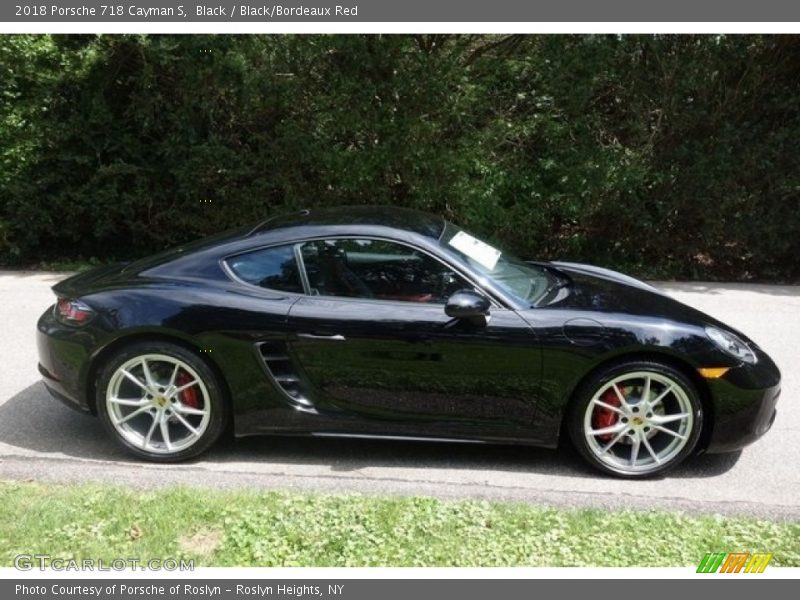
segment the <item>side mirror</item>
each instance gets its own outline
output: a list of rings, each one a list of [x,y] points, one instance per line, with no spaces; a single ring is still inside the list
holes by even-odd
[[[448,298],[445,307],[445,313],[449,316],[458,319],[480,320],[485,324],[489,311],[491,305],[489,299],[475,291],[466,289],[457,291]]]

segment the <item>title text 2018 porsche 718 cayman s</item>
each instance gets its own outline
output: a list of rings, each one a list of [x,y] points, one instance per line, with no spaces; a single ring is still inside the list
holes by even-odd
[[[645,283],[616,272],[583,264],[520,261],[440,218],[411,210],[382,207],[352,207],[303,211],[216,236],[130,264],[103,267],[71,277],[53,286],[58,300],[38,321],[39,369],[52,395],[98,416],[111,435],[130,452],[153,461],[174,461],[196,456],[214,443],[230,422],[236,435],[296,434],[519,443],[555,448],[563,433],[591,465],[614,475],[636,478],[663,473],[696,451],[723,452],[739,449],[765,433],[774,420],[781,373],[757,345],[727,325],[670,298]]]

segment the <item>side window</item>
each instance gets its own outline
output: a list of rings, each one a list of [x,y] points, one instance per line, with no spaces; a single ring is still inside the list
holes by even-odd
[[[262,249],[235,256],[226,261],[229,268],[241,279],[251,284],[274,290],[300,293],[304,293],[298,270],[293,246],[281,246]]]
[[[325,240],[306,242],[301,248],[305,268],[312,294],[331,296],[366,298],[425,303],[445,303],[447,298],[456,290],[473,287],[461,277],[442,263],[423,252],[402,244],[381,240],[359,239]]]

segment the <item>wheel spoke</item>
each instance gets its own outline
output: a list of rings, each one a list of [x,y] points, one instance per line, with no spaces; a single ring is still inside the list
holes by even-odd
[[[603,455],[607,453],[625,434],[625,429],[616,435],[610,442],[599,451],[600,454]]]
[[[179,413],[175,411],[174,415],[180,423],[184,425],[192,434],[196,436],[200,435],[197,429],[196,429]]]
[[[178,373],[180,368],[180,364],[176,363],[173,371],[168,385],[169,387],[173,387],[175,384],[177,376]]]
[[[122,418],[117,420],[113,415],[112,417],[117,425],[123,424],[137,416],[148,411],[150,407],[146,406],[143,406],[133,411],[127,415]]]
[[[641,436],[637,433],[633,440],[631,451],[630,462],[630,466],[634,467],[638,459],[641,443]]]
[[[149,391],[147,385],[141,382],[138,378],[128,371],[124,369],[121,370],[122,375],[137,385],[145,391]]]
[[[674,390],[672,385],[668,385],[650,404],[651,409],[662,402],[665,397]]]
[[[623,407],[628,408],[630,407],[624,395],[617,384],[613,382],[612,387],[620,402]]]
[[[659,457],[652,447],[648,440],[646,436],[642,436],[642,442],[656,464],[660,464],[661,461]]]
[[[181,404],[176,404],[175,409],[176,413],[180,413],[186,415],[196,415],[201,416],[206,414],[206,411],[202,409],[198,409]]]
[[[607,403],[599,399],[595,398],[593,401],[594,404],[602,407],[608,410],[610,410],[618,414],[624,414],[620,408]]]
[[[676,413],[668,415],[654,415],[649,419],[651,423],[658,424],[664,424],[676,421],[687,419],[690,415],[689,413]]]
[[[641,399],[642,403],[647,403],[651,392],[651,377],[645,377],[645,382],[643,388]]]
[[[166,418],[162,418],[160,422],[160,426],[162,438],[168,450],[172,450],[172,446],[169,434],[168,422]]]
[[[670,435],[679,439],[684,440],[686,439],[686,436],[667,428],[660,425],[653,425],[654,429]]]
[[[137,407],[144,406],[147,402],[144,398],[134,399],[129,399],[113,397],[108,400],[111,402],[122,406]]]
[[[158,419],[157,415],[153,415],[153,420],[151,425],[146,435],[143,440],[142,447],[147,450],[147,447],[150,443],[150,441],[158,423]]]
[[[192,380],[192,381],[181,386],[175,389],[173,393],[173,396],[179,394],[189,388],[193,386],[198,384],[200,382],[197,380]]]
[[[141,363],[143,371],[147,385],[151,387],[151,388],[156,387],[156,383],[149,368],[148,364],[147,359],[142,359]]]
[[[618,423],[618,424],[603,428],[589,431],[588,434],[592,436],[598,436],[612,434],[616,433],[627,428],[627,425],[623,423]]]

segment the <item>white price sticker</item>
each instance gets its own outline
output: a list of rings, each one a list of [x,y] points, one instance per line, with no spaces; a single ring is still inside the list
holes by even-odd
[[[450,245],[489,270],[493,270],[502,253],[502,252],[480,240],[463,231],[459,231],[449,242]]]

